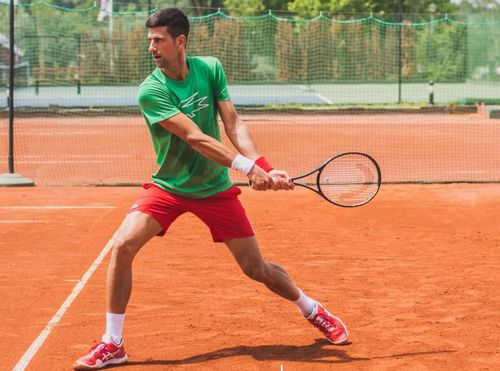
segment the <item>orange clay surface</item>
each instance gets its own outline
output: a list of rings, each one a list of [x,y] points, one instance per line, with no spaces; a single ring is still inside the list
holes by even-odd
[[[343,346],[330,345],[299,314],[294,305],[272,294],[264,287],[248,279],[241,273],[224,245],[212,243],[207,228],[191,215],[181,216],[164,238],[154,238],[141,252],[134,263],[134,289],[127,313],[125,333],[129,362],[124,370],[277,370],[386,370],[500,370],[500,235],[499,230],[500,184],[471,185],[386,185],[370,204],[356,209],[344,209],[332,206],[311,192],[301,189],[290,192],[257,192],[244,188],[241,198],[253,223],[265,258],[284,266],[299,286],[344,320],[351,331],[351,344]],[[142,191],[140,187],[118,188],[42,188],[0,188],[0,370],[12,369],[49,322],[98,255],[132,203]],[[106,257],[30,362],[26,370],[70,370],[74,360],[85,353],[104,331],[104,300]],[[81,206],[62,209],[53,206]]]

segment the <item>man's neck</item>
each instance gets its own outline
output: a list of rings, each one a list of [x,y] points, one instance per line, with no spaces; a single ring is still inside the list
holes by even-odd
[[[178,61],[176,61],[175,65],[166,67],[167,68],[161,68],[161,70],[169,79],[179,81],[185,80],[189,72],[189,69],[186,57],[182,56],[183,57],[180,57]]]

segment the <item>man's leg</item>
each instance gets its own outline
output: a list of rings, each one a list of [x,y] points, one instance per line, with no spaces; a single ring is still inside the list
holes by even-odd
[[[291,301],[299,300],[300,292],[286,271],[278,265],[265,261],[262,256],[255,236],[246,238],[236,238],[223,241],[229,248],[243,272],[250,278],[262,283],[272,291],[282,297]]]
[[[224,240],[243,272],[252,279],[262,283],[272,291],[284,298],[294,302],[307,319],[326,336],[329,341],[335,344],[341,344],[347,342],[348,334],[346,327],[339,318],[334,316],[325,309],[321,304],[306,296],[294,283],[286,271],[278,265],[265,261],[262,256],[255,236],[254,237],[229,239]]]
[[[136,211],[128,214],[110,241],[112,245],[112,252],[107,272],[106,299],[107,316],[106,332],[101,343],[95,345],[86,356],[82,357],[75,362],[74,368],[78,370],[89,370],[101,368],[110,364],[119,364],[127,361],[127,356],[123,347],[122,334],[124,315],[132,291],[132,263],[135,256],[142,246],[161,231],[162,227],[155,219],[144,213]]]
[[[112,253],[107,272],[106,299],[106,307],[108,312],[113,313],[124,313],[131,294],[132,284],[132,263],[135,256],[142,246],[144,246],[150,239],[158,234],[162,229],[161,225],[154,219],[145,213],[139,212],[133,212],[128,214],[119,228],[111,240],[112,246]]]

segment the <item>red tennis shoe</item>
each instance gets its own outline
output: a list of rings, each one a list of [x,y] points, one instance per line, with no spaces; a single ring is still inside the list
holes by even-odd
[[[74,364],[74,370],[91,370],[100,369],[109,365],[118,365],[127,362],[128,357],[125,351],[122,341],[118,346],[112,342],[105,342],[103,341],[93,346],[90,350],[88,354],[78,359]]]
[[[307,319],[312,325],[319,329],[330,342],[337,345],[342,344],[347,342],[348,338],[348,332],[346,327],[342,321],[337,317],[333,315],[329,312],[318,302],[314,310]]]

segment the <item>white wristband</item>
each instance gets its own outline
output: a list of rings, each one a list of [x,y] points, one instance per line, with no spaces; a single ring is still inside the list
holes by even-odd
[[[246,174],[248,175],[250,173],[254,166],[255,162],[246,157],[239,154],[237,154],[233,161],[231,165],[231,168],[241,171]]]

